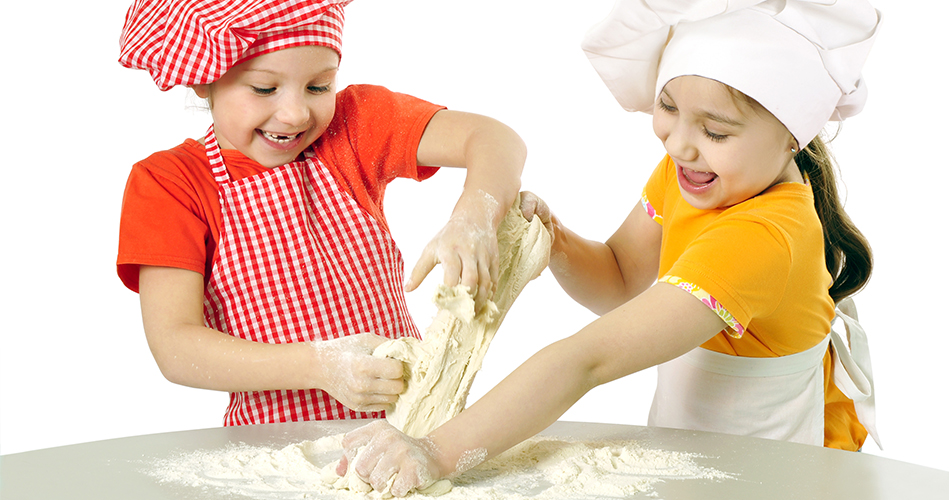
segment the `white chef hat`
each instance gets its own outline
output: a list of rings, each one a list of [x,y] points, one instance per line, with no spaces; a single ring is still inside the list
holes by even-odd
[[[695,75],[712,79],[731,86],[757,101],[786,126],[801,146],[808,144],[830,120],[840,120],[859,113],[866,99],[866,87],[861,77],[861,71],[881,21],[881,14],[864,0],[618,0],[609,16],[591,29],[581,44],[592,64],[617,100],[626,110],[651,113],[658,94],[669,80],[680,76]]]

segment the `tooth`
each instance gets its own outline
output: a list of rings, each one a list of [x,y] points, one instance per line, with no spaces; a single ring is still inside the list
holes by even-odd
[[[276,142],[288,142],[294,138],[289,136],[278,135],[267,132],[262,133],[269,139]]]

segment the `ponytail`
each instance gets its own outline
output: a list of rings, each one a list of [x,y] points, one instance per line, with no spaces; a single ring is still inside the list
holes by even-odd
[[[809,178],[813,191],[816,210],[823,228],[824,247],[826,266],[833,279],[829,292],[835,303],[861,290],[869,280],[872,268],[872,253],[868,242],[844,210],[838,194],[835,173],[834,161],[828,148],[820,137],[816,138],[794,157],[800,170]]]

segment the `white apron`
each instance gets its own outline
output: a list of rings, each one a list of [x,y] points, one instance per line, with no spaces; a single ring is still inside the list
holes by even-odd
[[[852,300],[847,298],[838,305],[836,318],[843,321],[849,344],[833,329],[820,343],[803,352],[775,358],[758,358],[734,356],[697,348],[658,367],[658,383],[648,421],[648,425],[753,436],[823,446],[824,442],[824,396],[823,359],[829,345],[832,351],[834,380],[837,387],[854,402],[858,418],[878,445],[880,441],[876,429],[872,374],[866,335],[859,323]]]
[[[218,250],[205,293],[204,313],[207,326],[243,339],[274,344],[326,340],[369,331],[391,338],[407,336],[420,337],[407,309],[403,291],[404,264],[400,253],[388,232],[344,191],[311,149],[305,150],[305,158],[238,181],[231,181],[211,127],[205,139],[206,149],[219,190],[222,218]],[[320,389],[232,393],[224,425],[235,425],[310,420],[382,417],[382,413],[361,413],[350,410]]]

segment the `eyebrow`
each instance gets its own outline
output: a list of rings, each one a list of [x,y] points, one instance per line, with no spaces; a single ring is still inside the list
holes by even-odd
[[[711,111],[704,110],[698,114],[701,117],[714,121],[728,125],[739,127],[744,125],[744,123]],[[663,89],[661,93],[674,100],[667,90]]]
[[[743,123],[732,119],[728,117],[708,111],[704,111],[699,115],[711,120],[729,125],[738,127],[743,125]]]

